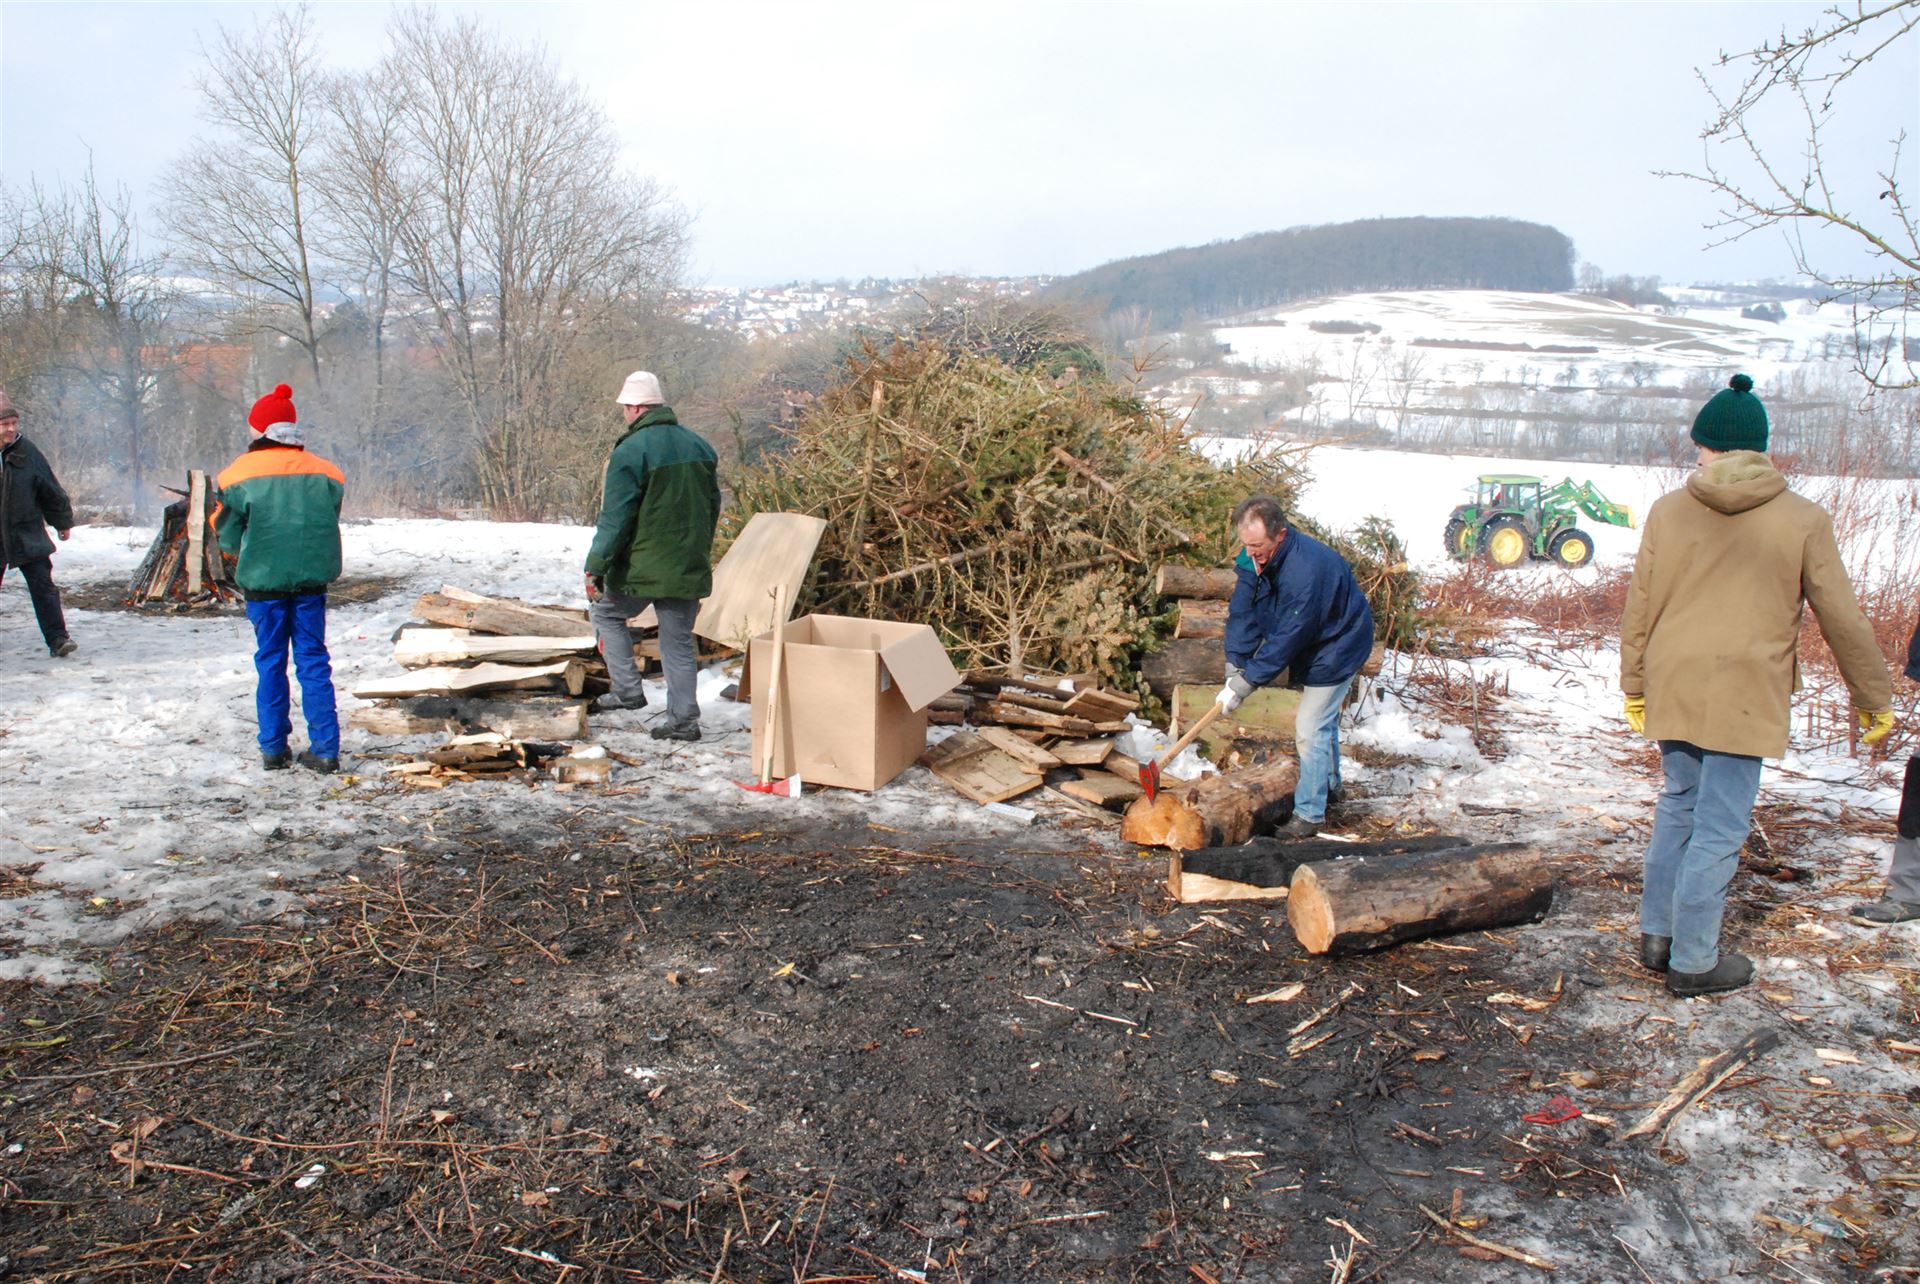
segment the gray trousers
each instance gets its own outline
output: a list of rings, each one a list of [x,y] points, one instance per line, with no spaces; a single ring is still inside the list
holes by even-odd
[[[1920,905],[1920,753],[1910,758],[1906,769],[1903,792],[1897,823],[1897,838],[1894,845],[1889,876],[1888,898]]]
[[[589,616],[601,652],[609,671],[613,695],[625,702],[638,703],[643,697],[641,677],[634,655],[634,639],[627,621],[652,605],[658,618],[658,633],[668,693],[668,714],[674,724],[698,723],[699,713],[697,698],[697,663],[692,627],[698,613],[699,600],[689,599],[632,597],[608,588],[590,605]]]

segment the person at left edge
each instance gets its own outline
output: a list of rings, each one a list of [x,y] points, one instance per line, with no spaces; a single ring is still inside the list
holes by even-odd
[[[234,579],[244,592],[256,642],[258,741],[264,769],[277,771],[290,765],[290,692],[286,668],[290,649],[308,732],[308,748],[297,756],[301,765],[325,774],[339,768],[339,729],[326,636],[327,586],[340,575],[342,560],[339,516],[344,495],[344,475],[334,463],[306,451],[289,385],[282,384],[256,402],[249,415],[249,448],[220,474],[216,530],[222,551],[238,555]]]
[[[19,432],[20,413],[4,392],[0,392],[0,577],[8,567],[17,567],[25,580],[38,625],[51,656],[61,659],[77,649],[66,628],[58,587],[53,583],[51,562],[54,546],[45,532],[50,524],[63,542],[69,538],[73,521],[71,504],[44,455]]]

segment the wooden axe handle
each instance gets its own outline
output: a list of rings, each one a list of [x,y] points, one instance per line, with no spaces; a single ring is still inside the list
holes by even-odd
[[[1224,711],[1224,706],[1217,702],[1186,731],[1167,752],[1156,759],[1156,767],[1163,767],[1189,745],[1198,735],[1205,728]]]

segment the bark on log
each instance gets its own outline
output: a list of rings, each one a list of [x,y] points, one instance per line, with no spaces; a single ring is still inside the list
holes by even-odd
[[[1226,601],[1186,598],[1178,601],[1178,615],[1174,635],[1176,639],[1200,638],[1223,639],[1229,605]]]
[[[1326,840],[1290,840],[1278,838],[1255,838],[1236,846],[1198,849],[1186,852],[1181,859],[1184,872],[1261,887],[1288,887],[1296,870],[1303,865],[1340,859],[1368,858],[1416,852],[1457,850],[1469,845],[1467,839],[1439,835],[1366,843],[1355,843]]]
[[[1541,919],[1553,903],[1553,873],[1535,846],[1518,842],[1304,864],[1292,875],[1287,916],[1299,941],[1312,954],[1342,954],[1362,952],[1439,934],[1512,925]]]
[[[1298,764],[1291,759],[1282,759],[1260,768],[1208,777],[1161,791],[1152,801],[1143,797],[1128,807],[1121,830],[1122,841],[1185,850],[1239,844],[1251,837],[1257,827],[1278,820],[1290,806],[1298,778]]]
[[[1143,656],[1139,669],[1152,690],[1164,700],[1170,699],[1175,686],[1206,684],[1217,688],[1225,681],[1225,660],[1222,642],[1217,639],[1173,639],[1162,648]]]
[[[557,608],[541,608],[502,599],[492,599],[464,592],[455,597],[444,590],[421,595],[414,608],[414,617],[425,622],[497,635],[576,637],[591,631],[583,613],[570,612]]]
[[[431,696],[407,700],[395,705],[374,705],[355,709],[348,715],[348,726],[384,736],[492,732],[514,739],[563,741],[586,739],[588,732],[586,703],[531,699],[489,700]]]
[[[1224,600],[1231,599],[1237,580],[1237,573],[1232,569],[1198,567],[1176,564],[1163,564],[1158,570],[1155,581],[1155,592],[1166,597]]]

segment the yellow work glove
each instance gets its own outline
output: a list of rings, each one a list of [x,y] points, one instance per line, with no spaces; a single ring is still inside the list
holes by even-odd
[[[1624,716],[1631,730],[1637,734],[1645,735],[1645,696],[1626,696],[1624,702]]]
[[[1885,738],[1892,730],[1895,724],[1894,713],[1890,710],[1870,711],[1855,709],[1862,733],[1860,737],[1861,744],[1872,745]]]

